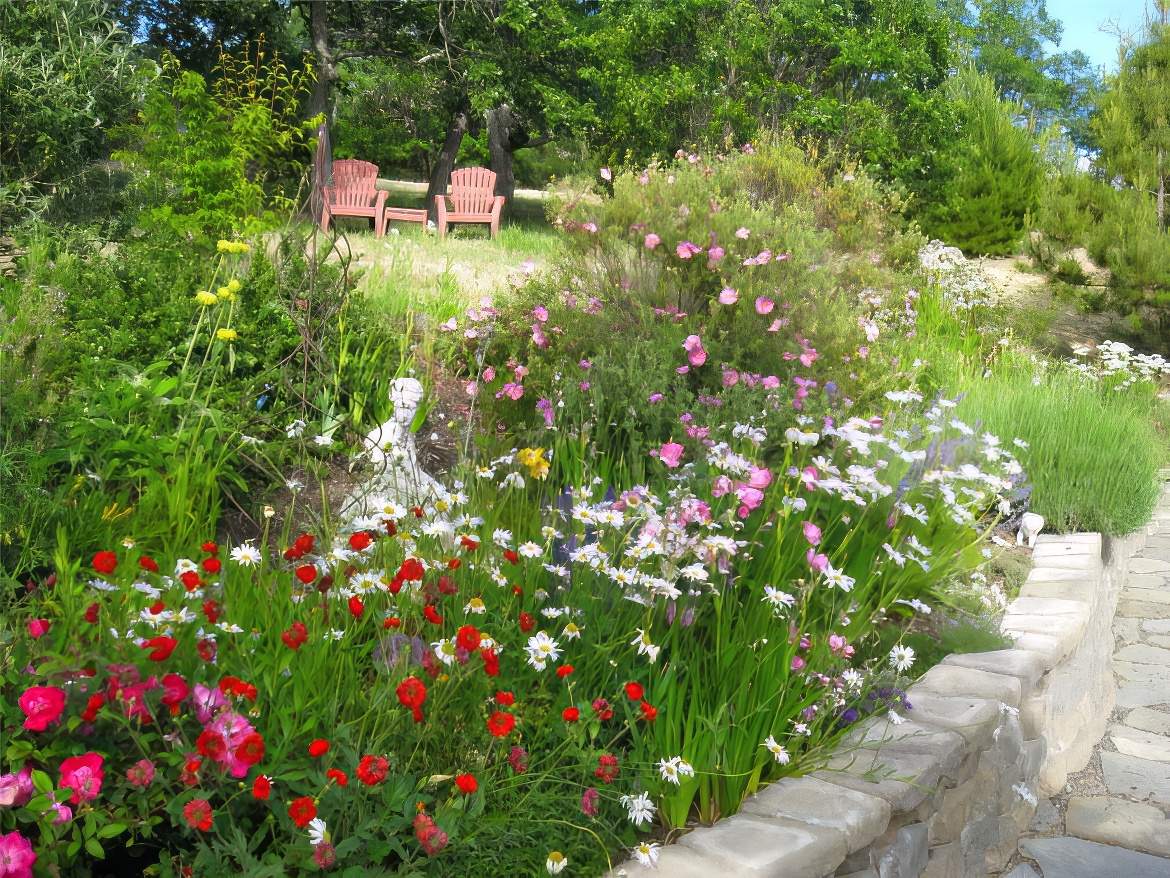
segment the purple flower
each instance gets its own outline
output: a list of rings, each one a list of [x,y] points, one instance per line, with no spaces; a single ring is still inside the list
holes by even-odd
[[[720,293],[718,300],[720,304],[727,305],[735,304],[738,300],[738,295],[737,291],[729,286],[725,286]]]
[[[593,365],[592,362],[586,359],[582,359],[578,364],[581,369],[586,370],[591,369]]]
[[[676,247],[676,253],[680,259],[689,259],[703,250],[703,249],[688,241],[682,241]]]
[[[728,387],[734,387],[738,382],[740,377],[738,372],[733,369],[726,369],[723,371],[722,380],[723,386]]]
[[[533,314],[536,318],[536,319],[542,323],[547,322],[549,315],[547,308],[538,305],[533,310]]]
[[[589,381],[579,382],[579,387],[581,391],[586,391],[590,389],[591,386]]]
[[[553,406],[550,400],[542,397],[536,404],[536,409],[543,417],[547,426],[552,426],[554,419],[554,415]]]
[[[649,395],[648,401],[651,405],[662,401],[664,397],[662,393],[653,393]]]
[[[775,304],[773,300],[767,297],[760,296],[756,299],[755,306],[758,314],[765,315],[769,313],[773,310]]]

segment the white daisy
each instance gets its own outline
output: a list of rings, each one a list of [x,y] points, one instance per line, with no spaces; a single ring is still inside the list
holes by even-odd
[[[790,761],[790,757],[786,749],[775,741],[774,737],[770,735],[765,740],[761,746],[765,747],[770,751],[777,762],[782,765],[787,765]]]
[[[657,809],[656,805],[651,801],[648,793],[644,792],[636,797],[626,795],[621,797],[620,804],[628,809],[628,820],[639,826],[652,820]]]
[[[889,659],[891,664],[897,671],[902,672],[906,671],[913,665],[915,658],[915,651],[910,647],[899,644],[892,649],[889,655]]]
[[[231,559],[242,566],[253,566],[261,562],[261,552],[254,546],[249,543],[232,548],[230,554]]]
[[[644,654],[648,656],[651,663],[654,663],[660,650],[660,647],[652,644],[647,633],[642,629],[637,629],[638,635],[631,643],[631,645],[637,646],[639,655]]]
[[[656,866],[661,844],[654,842],[645,841],[632,849],[632,853],[642,866]]]
[[[325,821],[319,818],[314,818],[307,826],[309,838],[311,845],[315,846],[323,842],[328,842],[329,835]]]
[[[543,554],[543,548],[535,542],[528,541],[520,545],[517,549],[518,554],[527,558],[537,558]]]

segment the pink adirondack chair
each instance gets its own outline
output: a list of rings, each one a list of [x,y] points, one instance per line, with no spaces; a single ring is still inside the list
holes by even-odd
[[[342,216],[368,217],[373,219],[376,236],[382,237],[385,225],[384,206],[387,192],[375,188],[378,171],[377,166],[368,162],[356,160],[339,160],[332,163],[333,184],[324,188],[324,202],[321,218],[321,229],[327,231],[330,219]]]
[[[490,225],[490,232],[493,239],[498,233],[501,214],[506,200],[504,196],[493,195],[497,174],[481,166],[455,170],[451,176],[451,196],[437,195],[437,224],[440,237],[445,237],[448,223],[485,223]]]

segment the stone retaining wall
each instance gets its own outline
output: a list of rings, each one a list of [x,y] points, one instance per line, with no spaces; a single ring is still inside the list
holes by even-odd
[[[739,814],[692,832],[659,853],[658,873],[681,878],[749,876],[779,878],[981,878],[999,871],[1015,850],[1019,836],[1033,818],[1037,795],[1050,796],[1062,788],[1068,774],[1086,767],[1117,697],[1110,662],[1113,650],[1112,619],[1129,556],[1143,545],[1144,535],[1103,542],[1098,533],[1039,537],[1032,557],[1035,565],[1018,599],[1007,608],[1002,629],[1015,640],[1013,648],[988,653],[951,655],[910,687],[907,721],[894,726],[885,717],[864,722],[823,770],[800,778],[785,778],[746,800]],[[653,871],[630,861],[615,871],[635,876]]]

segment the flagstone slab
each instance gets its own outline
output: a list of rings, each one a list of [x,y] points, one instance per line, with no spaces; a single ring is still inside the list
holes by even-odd
[[[1170,589],[1170,575],[1152,574],[1131,574],[1126,576],[1125,581],[1125,588],[1150,589]]]
[[[1066,832],[1083,839],[1164,856],[1170,856],[1170,824],[1161,808],[1117,798],[1102,797],[1071,797],[1066,810]],[[1165,864],[1170,870],[1170,860]]]
[[[1170,635],[1148,635],[1145,640],[1152,645],[1163,648],[1170,649]]]
[[[913,688],[915,694],[926,692],[947,696],[964,696],[989,699],[1001,702],[1013,707],[1019,707],[1021,695],[1021,684],[1019,678],[975,668],[965,667],[942,663],[933,667],[916,682]]]
[[[827,827],[840,833],[844,839],[847,855],[866,846],[886,830],[891,814],[890,805],[883,799],[810,777],[780,779],[744,801],[740,812],[768,818],[784,818],[823,827]]]
[[[1170,668],[1170,650],[1143,644],[1135,644],[1121,649],[1114,654],[1115,660],[1146,664],[1157,665]]]
[[[1124,680],[1134,683],[1156,683],[1170,680],[1170,669],[1160,665],[1119,661],[1113,660],[1113,671]]]
[[[1155,734],[1170,735],[1170,714],[1157,711],[1144,707],[1139,707],[1129,712],[1125,717],[1123,722],[1127,726]]]
[[[1155,635],[1170,635],[1170,618],[1153,618],[1142,621],[1141,626],[1144,633]]]
[[[1131,559],[1127,565],[1127,572],[1131,574],[1157,574],[1170,575],[1170,561],[1153,558],[1136,557]]]
[[[1166,682],[1143,683],[1133,682],[1123,682],[1119,684],[1117,692],[1116,706],[1123,708],[1135,708],[1163,704],[1170,704],[1170,679]]]
[[[1022,691],[1026,692],[1034,688],[1046,670],[1044,663],[1035,653],[1021,649],[1006,649],[980,653],[951,654],[944,659],[942,664],[981,670],[997,674],[1010,675],[1019,679]]]
[[[723,819],[701,832],[693,832],[680,838],[678,844],[697,852],[720,867],[714,874],[747,878],[820,878],[833,872],[846,856],[844,837],[839,831],[825,827],[816,827],[778,819],[765,819],[745,814],[737,814]]]
[[[1162,605],[1163,609],[1155,615],[1160,618],[1167,614],[1166,605],[1170,605],[1170,589],[1155,589],[1147,587],[1126,587],[1121,594],[1121,599],[1127,601],[1135,601],[1153,604]]]
[[[1098,587],[1098,577],[1080,579],[1038,580],[1027,581],[1020,589],[1020,597],[1037,598],[1052,598],[1085,601],[1091,601]]]
[[[1096,580],[1100,577],[1101,569],[1066,569],[1047,567],[1035,567],[1028,573],[1027,582],[1034,582],[1068,580]]]
[[[1151,799],[1159,803],[1170,804],[1170,765],[1113,752],[1101,752],[1101,761],[1107,787],[1111,793],[1122,795],[1141,800]]]
[[[1020,841],[1020,851],[1026,856],[1038,862],[1045,878],[1104,878],[1109,875],[1118,878],[1170,878],[1170,861],[1160,857],[1075,838],[1027,838]]]
[[[1135,729],[1122,725],[1110,727],[1110,736],[1119,753],[1137,758],[1162,762],[1170,762],[1170,737]]]
[[[1004,876],[1004,878],[1042,878],[1027,863],[1020,863],[1013,869]]]
[[[830,770],[817,771],[812,776],[823,781],[883,799],[888,802],[893,813],[899,814],[911,811],[920,804],[939,782],[940,768],[938,760],[928,755],[885,752],[878,754],[865,751],[852,754],[838,754],[827,763]]]
[[[1168,605],[1144,600],[1132,599],[1122,595],[1116,611],[1116,616],[1128,618],[1134,618],[1143,620],[1150,619],[1163,619],[1168,613]]]

